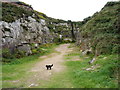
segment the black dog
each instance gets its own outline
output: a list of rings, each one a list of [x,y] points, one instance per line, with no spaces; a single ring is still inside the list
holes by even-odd
[[[46,65],[47,70],[50,69],[51,71],[51,67],[54,65],[52,64],[50,65]]]

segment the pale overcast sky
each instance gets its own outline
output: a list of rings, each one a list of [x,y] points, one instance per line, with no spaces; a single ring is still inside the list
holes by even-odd
[[[92,15],[96,12],[101,10],[108,1],[120,1],[118,0],[19,0],[22,1],[28,4],[32,5],[33,9],[46,14],[47,16],[59,19],[68,20],[76,21],[80,21],[87,17]]]

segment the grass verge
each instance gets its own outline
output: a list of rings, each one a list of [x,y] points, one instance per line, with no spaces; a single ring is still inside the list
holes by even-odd
[[[5,64],[2,65],[2,81],[3,85],[2,83],[2,88],[16,88],[20,87],[19,88],[24,86],[23,83],[27,77],[28,75],[32,75],[33,74],[28,71],[35,65],[33,64],[35,64],[39,61],[43,60],[39,58],[39,57],[43,55],[47,55],[51,53],[51,52],[55,52],[54,49],[57,45],[55,44],[44,44],[46,45],[41,45],[40,48],[42,48],[44,51],[41,53],[39,53],[35,55],[29,56],[14,60],[13,62]]]
[[[68,74],[65,76],[69,77],[70,80],[73,85],[73,87],[78,88],[118,88],[118,70],[117,72],[118,68],[118,55],[100,55],[93,64],[89,65],[88,62],[89,61],[91,60],[91,57],[87,56],[82,56],[78,50],[79,49],[75,49],[74,51],[69,54],[65,56],[66,62],[67,63],[65,63],[68,68]],[[77,61],[72,60],[77,56],[79,56],[80,59]],[[94,69],[91,68],[95,67],[94,68]]]

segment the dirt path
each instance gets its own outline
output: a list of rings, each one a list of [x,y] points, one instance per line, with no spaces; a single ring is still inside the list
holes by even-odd
[[[67,48],[71,45],[69,44],[63,44],[61,45],[55,49],[57,52],[60,52],[58,53],[53,53],[47,56],[45,56],[39,57],[45,60],[39,62],[32,68],[30,72],[33,72],[34,74],[34,76],[28,78],[30,79],[26,82],[28,82],[28,87],[40,86],[40,83],[37,82],[48,80],[50,80],[50,77],[54,74],[58,73],[66,69],[66,67],[62,64],[64,61],[63,56],[64,58],[64,54],[65,55],[72,51],[72,48]],[[53,64],[53,66],[52,70],[46,70],[46,69],[45,65],[48,64]]]

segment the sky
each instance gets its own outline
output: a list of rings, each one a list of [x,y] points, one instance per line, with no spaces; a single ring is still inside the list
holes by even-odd
[[[45,14],[50,17],[58,19],[68,20],[77,21],[81,21],[85,18],[89,16],[91,16],[96,12],[101,10],[108,1],[120,1],[118,0],[19,0],[26,3],[32,6],[34,10],[36,10]]]

